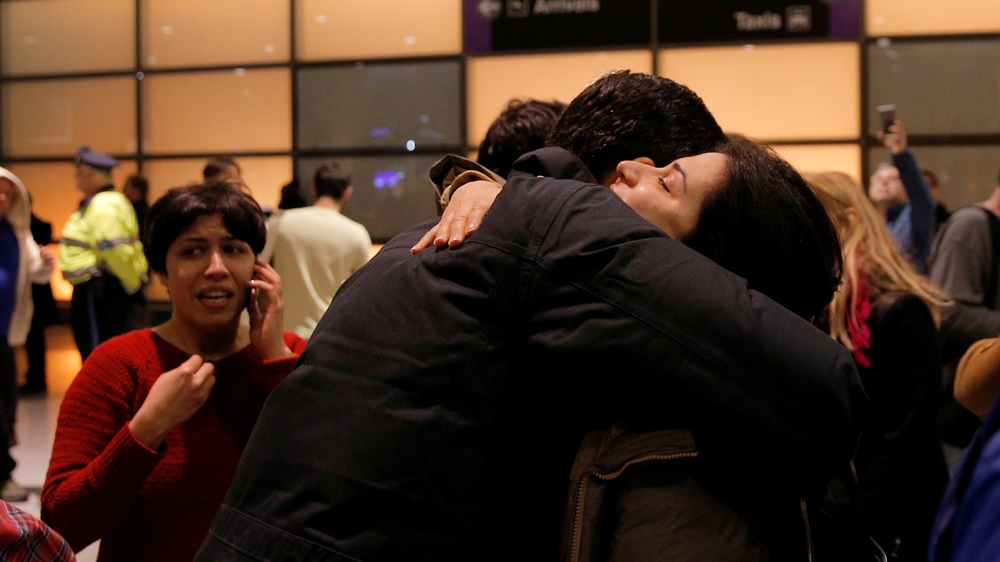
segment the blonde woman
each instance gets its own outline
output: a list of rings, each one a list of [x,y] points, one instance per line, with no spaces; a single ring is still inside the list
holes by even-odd
[[[929,530],[948,477],[945,461],[935,433],[936,401],[940,387],[941,353],[937,338],[940,307],[946,304],[940,291],[919,275],[894,246],[883,220],[860,186],[850,177],[837,171],[804,175],[837,227],[844,254],[844,279],[829,308],[825,323],[830,335],[853,352],[869,400],[869,412],[854,463],[859,483],[851,498],[870,534],[895,560],[925,560]]]

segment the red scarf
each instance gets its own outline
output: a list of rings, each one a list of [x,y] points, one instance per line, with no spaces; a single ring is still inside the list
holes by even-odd
[[[868,320],[871,314],[871,303],[869,291],[867,274],[863,269],[859,274],[850,303],[857,323],[852,322],[850,314],[846,318],[848,330],[854,350],[853,355],[857,366],[872,367],[871,363],[865,353],[871,346],[871,332],[868,324]]]

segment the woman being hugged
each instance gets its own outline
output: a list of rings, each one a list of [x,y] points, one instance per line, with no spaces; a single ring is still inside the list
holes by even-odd
[[[839,230],[844,254],[844,283],[830,304],[827,328],[831,336],[852,351],[871,404],[854,462],[858,483],[850,498],[870,534],[888,554],[898,560],[926,560],[928,533],[949,475],[935,430],[936,402],[940,387],[941,353],[937,337],[940,307],[946,304],[940,291],[918,274],[895,248],[883,221],[858,184],[847,175],[837,172],[805,174],[806,180],[821,201]]]
[[[60,410],[50,466],[42,494],[42,518],[66,538],[75,551],[101,539],[99,560],[192,560],[231,483],[235,469],[262,406],[270,391],[289,374],[305,340],[282,332],[282,302],[280,278],[270,266],[256,258],[265,243],[264,217],[258,205],[248,196],[226,185],[209,184],[173,189],[154,204],[149,213],[144,247],[152,269],[168,289],[173,309],[170,319],[155,328],[135,331],[105,342],[90,356],[66,394]],[[240,321],[243,309],[249,309],[250,326]]]

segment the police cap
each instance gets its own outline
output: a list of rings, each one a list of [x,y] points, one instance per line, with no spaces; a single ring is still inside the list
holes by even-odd
[[[109,170],[119,166],[120,162],[111,156],[101,152],[92,150],[86,146],[80,146],[76,153],[75,164],[85,164],[94,168]]]

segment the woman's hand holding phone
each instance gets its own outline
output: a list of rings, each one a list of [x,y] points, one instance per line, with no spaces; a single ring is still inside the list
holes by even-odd
[[[283,325],[283,303],[280,277],[270,265],[258,258],[254,266],[254,277],[249,282],[251,294],[247,304],[250,320],[250,335],[251,341],[265,359],[275,359],[293,356],[292,352],[284,342]]]

